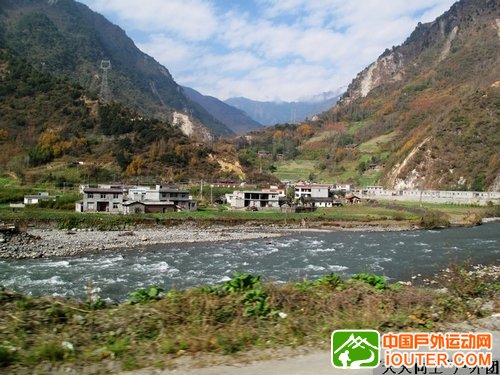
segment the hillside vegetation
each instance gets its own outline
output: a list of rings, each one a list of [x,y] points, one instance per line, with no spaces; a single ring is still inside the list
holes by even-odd
[[[183,93],[181,88],[173,79],[168,70],[152,58],[139,50],[123,30],[86,6],[73,0],[48,1],[44,0],[3,0],[0,4],[0,28],[1,46],[5,47],[40,70],[62,77],[69,77],[87,90],[91,96],[97,96],[100,91],[102,79],[101,60],[109,60],[111,64],[108,81],[110,98],[144,115],[166,121],[172,121],[173,111],[189,114],[196,127],[196,132],[199,139],[207,139],[211,135],[231,135],[235,133],[217,120],[198,104],[189,100]]]
[[[0,52],[0,107],[2,114],[0,118],[0,171],[13,172],[25,183],[45,182],[68,183],[129,180],[176,181],[192,178],[237,178],[232,172],[221,169],[218,159],[234,161],[236,157],[230,145],[221,144],[212,146],[198,142],[184,135],[178,127],[157,119],[144,117],[116,102],[104,103],[90,97],[84,88],[68,80],[35,69],[30,63],[4,50]]]
[[[497,19],[500,10],[498,1],[483,1],[461,0],[447,12],[429,24],[419,24],[403,45],[386,50],[374,63],[358,74],[336,106],[321,115],[318,121],[310,121],[297,125],[278,126],[239,141],[240,153],[249,160],[256,161],[258,150],[266,150],[272,155],[264,165],[266,170],[284,175],[294,164],[309,165],[299,176],[320,181],[345,182],[367,185],[377,182],[392,188],[423,188],[493,190],[500,188],[500,94],[499,26]]]

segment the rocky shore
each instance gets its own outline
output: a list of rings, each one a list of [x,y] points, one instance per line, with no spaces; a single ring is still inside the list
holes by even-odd
[[[33,229],[6,236],[0,237],[0,258],[7,259],[17,259],[62,256],[72,256],[90,252],[121,248],[119,249],[159,244],[178,243],[209,242],[269,238],[284,235],[285,231],[271,228],[253,227],[230,227],[230,228],[214,226],[205,228],[189,227],[181,227],[143,228],[135,230],[123,231],[99,231],[80,229],[67,230],[47,229]]]
[[[398,223],[376,222],[367,223],[355,222],[344,222],[334,225],[330,223],[314,222],[309,223],[304,222],[299,225],[261,225],[253,223],[233,226],[213,225],[209,226],[189,225],[170,227],[157,226],[153,227],[139,227],[129,230],[102,231],[93,229],[80,229],[62,230],[51,228],[29,228],[25,231],[14,233],[0,233],[0,259],[19,259],[81,255],[85,253],[114,249],[123,249],[160,244],[206,242],[258,239],[262,239],[283,236],[289,233],[306,232],[325,232],[341,230],[354,231],[392,231],[413,230],[419,228]]]
[[[359,231],[369,232],[388,231],[405,231],[422,229],[417,226],[411,224],[385,220],[370,222],[324,222],[320,221],[308,222],[304,221],[297,225],[266,225],[249,222],[243,225],[226,226],[222,225],[201,226],[194,224],[170,227],[159,226],[149,227],[141,226],[128,230],[122,230],[102,231],[94,229],[80,229],[62,230],[51,228],[29,228],[25,231],[8,233],[0,232],[0,259],[19,259],[81,255],[85,253],[114,249],[123,249],[160,244],[206,242],[259,239],[278,237],[291,233],[306,232]]]

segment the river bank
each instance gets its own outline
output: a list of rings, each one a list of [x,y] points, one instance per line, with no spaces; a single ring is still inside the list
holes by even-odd
[[[170,227],[164,226],[138,226],[132,230],[112,230],[102,231],[90,229],[80,229],[62,230],[48,227],[44,228],[29,228],[25,231],[11,235],[5,235],[0,238],[0,259],[29,259],[53,257],[75,256],[102,251],[115,249],[144,248],[152,245],[171,244],[208,243],[272,238],[305,232],[356,231],[398,231],[419,229],[415,226],[407,223],[385,221],[381,222],[364,223],[356,222],[330,223],[315,222],[311,223],[304,222],[299,225],[257,225],[253,224],[232,226],[217,225],[203,226],[189,224]]]
[[[268,352],[290,347],[301,350],[328,349],[331,330],[356,327],[386,332],[393,331],[440,331],[454,323],[467,321],[467,327],[454,329],[465,332],[471,331],[470,326],[498,331],[499,295],[496,286],[498,269],[483,268],[481,273],[457,266],[441,279],[435,289],[393,284],[380,281],[384,278],[362,274],[349,278],[340,278],[328,275],[316,280],[281,284],[262,282],[259,278],[244,274],[219,285],[172,290],[163,295],[141,293],[139,303],[106,304],[90,292],[85,301],[58,297],[35,297],[20,294],[0,287],[0,326],[5,327],[0,335],[1,369],[13,374],[49,373],[54,374],[86,374],[117,373],[127,370],[147,369],[135,374],[163,374],[160,370],[170,369],[182,374],[186,367],[196,366],[190,374],[230,374],[242,364],[237,359],[253,360],[262,359]],[[203,370],[197,368],[214,364],[231,363],[233,371],[224,372],[219,368]],[[477,326],[478,319],[492,314],[486,325]],[[256,309],[254,302],[260,302],[260,308]]]

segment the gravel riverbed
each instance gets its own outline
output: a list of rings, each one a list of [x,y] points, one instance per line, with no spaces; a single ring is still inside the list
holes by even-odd
[[[84,253],[104,250],[128,248],[158,244],[179,243],[209,242],[269,238],[284,235],[285,231],[277,229],[256,227],[215,227],[205,228],[185,227],[142,228],[137,230],[119,231],[68,230],[46,229],[33,229],[10,236],[4,236],[0,244],[0,258],[16,259],[79,255]]]
[[[160,244],[208,242],[273,238],[299,232],[352,231],[397,231],[419,229],[407,225],[396,223],[355,223],[345,222],[340,226],[326,226],[321,223],[308,223],[300,225],[238,225],[234,226],[214,225],[201,227],[196,225],[188,225],[169,227],[158,226],[152,227],[139,227],[129,230],[102,231],[90,229],[82,229],[62,230],[50,228],[28,228],[28,230],[13,234],[9,233],[0,234],[0,259],[20,259],[65,256],[75,256],[91,252],[114,249],[121,249]]]

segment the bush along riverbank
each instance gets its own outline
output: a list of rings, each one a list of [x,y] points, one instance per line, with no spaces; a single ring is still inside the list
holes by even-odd
[[[297,347],[306,345],[327,348],[332,329],[365,328],[383,331],[404,330],[437,330],[443,324],[487,315],[498,310],[500,285],[494,272],[471,272],[463,267],[450,267],[436,289],[389,283],[381,276],[362,273],[346,280],[335,274],[330,274],[318,279],[280,285],[263,282],[260,278],[247,274],[236,274],[234,278],[220,285],[163,292],[160,288],[153,286],[130,293],[128,302],[110,305],[100,298],[92,285],[87,285],[87,301],[78,301],[53,297],[32,298],[2,288],[0,292],[0,365],[0,371],[14,374],[57,373],[100,374],[145,367],[168,368],[181,357],[209,353],[230,354],[251,349],[276,348],[287,346]]]

